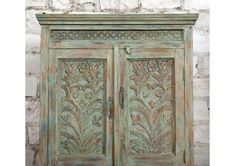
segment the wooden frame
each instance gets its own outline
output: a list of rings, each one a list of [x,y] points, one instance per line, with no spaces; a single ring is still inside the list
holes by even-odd
[[[42,26],[41,29],[41,57],[40,62],[41,60],[40,73],[40,122],[39,141],[39,165],[43,166],[46,165],[47,165],[47,154],[48,130],[48,45],[49,35],[48,37],[49,31],[49,26]]]
[[[192,63],[193,49],[192,27],[195,23],[198,17],[198,14],[137,14],[139,15],[127,14],[123,15],[103,14],[96,15],[92,14],[85,15],[67,14],[37,14],[36,16],[41,26],[41,46],[40,91],[40,126],[39,149],[39,165],[44,166],[48,165],[48,154],[47,150],[48,146],[48,128],[49,130],[48,121],[49,123],[48,114],[48,66],[49,48],[55,48],[63,46],[71,48],[71,43],[74,48],[84,47],[86,45],[86,41],[76,43],[72,40],[62,41],[51,41],[50,36],[51,31],[56,30],[115,30],[174,30],[172,31],[178,30],[183,31],[183,41],[157,41],[158,45],[162,48],[169,46],[176,48],[184,48],[185,60],[185,103],[184,107],[185,111],[185,137],[186,141],[185,150],[185,162],[186,166],[194,166],[193,157],[193,88]],[[118,54],[118,47],[122,47],[122,41],[118,41],[114,46],[114,54]],[[102,43],[95,41],[93,46],[101,47]],[[119,67],[114,65],[114,71],[118,75],[117,68]],[[114,157],[117,157],[119,152],[115,152]],[[114,97],[116,96],[118,92],[114,91]],[[119,165],[118,161],[116,161],[115,165]],[[115,87],[119,85],[114,84]],[[110,41],[106,42],[110,44]],[[118,59],[114,59],[115,62]]]

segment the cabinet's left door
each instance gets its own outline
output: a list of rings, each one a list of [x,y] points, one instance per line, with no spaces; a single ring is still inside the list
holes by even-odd
[[[107,166],[112,165],[112,143],[112,116],[110,116],[110,111],[112,111],[111,104],[108,100],[111,95],[112,97],[113,71],[113,49],[51,49],[49,52],[49,70],[49,127],[48,150],[48,165],[55,166],[70,166],[79,165],[86,166],[90,165],[99,166]]]

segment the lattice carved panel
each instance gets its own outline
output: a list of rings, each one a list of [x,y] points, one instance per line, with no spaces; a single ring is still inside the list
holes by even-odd
[[[128,99],[129,105],[129,117],[130,121],[129,128],[129,138],[130,150],[132,154],[151,154],[168,153],[172,153],[174,146],[174,137],[175,133],[174,122],[175,115],[174,114],[174,68],[173,70],[174,63],[174,59],[153,59],[149,60],[145,59],[146,60],[133,60],[129,61],[129,72],[130,70],[129,81]]]
[[[79,30],[62,31],[56,30],[58,31],[52,31],[49,37],[53,40],[167,40],[178,40],[183,40],[183,31],[177,30],[167,30],[149,31],[151,30],[145,31],[134,31],[136,30],[130,31],[125,30],[120,31],[120,30],[115,31],[107,30],[101,30],[103,31],[98,30],[94,31],[90,30],[86,30],[78,31]]]

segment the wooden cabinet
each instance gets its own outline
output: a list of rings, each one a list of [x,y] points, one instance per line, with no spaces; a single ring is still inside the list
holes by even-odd
[[[40,139],[39,160],[40,166],[162,166],[193,166],[193,153],[192,80],[192,27],[198,16],[197,14],[134,15],[62,15],[40,14],[36,16],[41,26],[41,66],[40,89],[41,106],[40,117]]]

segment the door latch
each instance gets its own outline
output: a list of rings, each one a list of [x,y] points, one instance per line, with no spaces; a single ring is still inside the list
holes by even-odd
[[[122,110],[124,107],[124,87],[120,87],[119,96],[119,104]]]
[[[130,54],[130,47],[129,46],[125,46],[126,53],[129,54]]]

